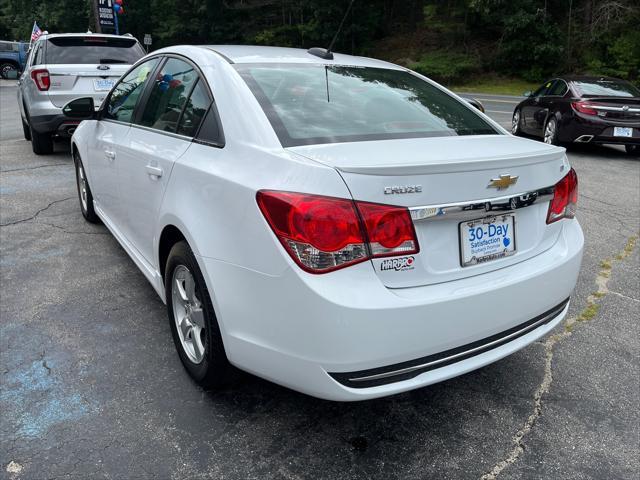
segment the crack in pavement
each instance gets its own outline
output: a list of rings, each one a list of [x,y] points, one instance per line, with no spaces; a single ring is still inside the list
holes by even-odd
[[[30,221],[36,219],[40,214],[56,204],[73,199],[76,196],[73,196],[62,199],[53,201],[46,206],[38,210],[35,214],[30,217],[10,222],[2,224],[0,224],[0,227],[4,227],[18,224]]]
[[[632,253],[639,236],[635,235],[629,238],[622,252],[615,256],[613,260],[606,259],[601,262],[601,268],[595,280],[598,289],[588,296],[586,306],[578,316],[564,320],[564,331],[552,335],[544,342],[545,352],[545,364],[543,380],[536,390],[533,397],[534,403],[533,411],[527,419],[524,425],[513,437],[514,446],[505,459],[496,463],[490,471],[482,476],[480,480],[494,480],[509,466],[515,463],[524,451],[524,439],[535,425],[542,412],[542,397],[548,393],[553,380],[552,364],[555,344],[572,335],[572,331],[577,324],[592,320],[598,313],[600,306],[598,300],[609,294],[608,283],[611,274],[613,261],[621,262]]]
[[[68,230],[61,226],[52,223],[41,221],[39,221],[34,223],[38,225],[43,225],[55,228],[60,230],[67,234],[78,235],[109,235],[109,232],[96,232],[76,231]]]
[[[64,162],[66,163],[47,164],[43,165],[39,165],[31,167],[18,168],[14,169],[0,170],[0,173],[8,173],[20,171],[25,171],[49,167],[64,166],[68,166],[72,165],[68,162]]]

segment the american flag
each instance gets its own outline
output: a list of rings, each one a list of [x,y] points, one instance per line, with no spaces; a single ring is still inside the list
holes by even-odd
[[[42,34],[42,31],[38,26],[36,22],[34,22],[34,23],[31,36],[31,41],[33,42],[37,40]]]

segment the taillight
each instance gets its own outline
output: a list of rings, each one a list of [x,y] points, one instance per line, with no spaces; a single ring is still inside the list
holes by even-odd
[[[31,76],[39,91],[47,91],[50,86],[50,76],[48,70],[44,69],[36,69],[31,71]]]
[[[584,114],[589,115],[597,115],[598,111],[594,108],[594,104],[593,104],[586,102],[581,101],[577,102],[572,102],[572,108],[577,111]]]
[[[550,224],[563,218],[574,218],[576,213],[578,197],[578,182],[577,175],[573,167],[569,173],[556,184],[554,188],[553,198],[550,203],[546,223]]]
[[[339,198],[291,192],[267,191],[258,191],[257,202],[266,219],[280,241],[296,263],[305,270],[312,273],[324,273],[358,263],[372,258],[417,253],[419,249],[410,214],[406,208],[362,202]]]

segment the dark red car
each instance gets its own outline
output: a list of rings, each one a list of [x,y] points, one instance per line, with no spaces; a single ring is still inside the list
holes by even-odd
[[[534,92],[525,92],[526,99],[516,106],[512,119],[512,133],[516,135],[525,134],[541,137],[545,143],[558,144],[571,142],[624,145],[628,153],[638,153],[640,149],[640,90],[626,81],[608,77],[578,76],[564,76],[547,81]]]

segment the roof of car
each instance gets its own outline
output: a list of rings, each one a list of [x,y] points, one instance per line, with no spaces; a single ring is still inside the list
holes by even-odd
[[[95,37],[118,38],[131,38],[136,39],[131,35],[127,34],[123,35],[105,34],[101,33],[95,33],[80,32],[76,33],[46,33],[41,36],[40,39],[46,39],[64,37]]]
[[[334,60],[323,59],[311,54],[306,49],[299,49],[282,47],[260,46],[228,45],[209,45],[204,47],[216,52],[224,57],[231,63],[241,64],[256,63],[279,63],[330,64],[374,67],[392,69],[404,69],[397,65],[387,62],[370,58],[334,53]]]
[[[599,81],[619,81],[620,79],[613,77],[605,76],[583,75],[567,75],[560,77],[566,81],[594,82]]]

